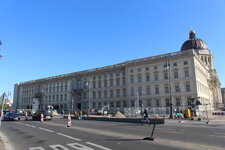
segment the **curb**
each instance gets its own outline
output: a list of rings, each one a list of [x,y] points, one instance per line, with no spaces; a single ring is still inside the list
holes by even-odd
[[[12,150],[8,141],[4,134],[1,132],[0,133],[0,150]]]

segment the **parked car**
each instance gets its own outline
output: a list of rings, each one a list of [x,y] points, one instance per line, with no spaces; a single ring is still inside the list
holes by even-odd
[[[7,112],[4,116],[4,120],[11,121],[19,121],[20,120],[20,116],[13,112]]]
[[[41,115],[43,112],[44,118],[44,120],[51,120],[52,119],[52,115],[51,111],[39,110],[38,110],[35,112],[34,113],[32,116],[32,120],[41,120]]]

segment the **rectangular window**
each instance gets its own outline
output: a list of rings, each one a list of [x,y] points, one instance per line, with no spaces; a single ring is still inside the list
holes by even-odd
[[[130,83],[133,84],[134,82],[134,76],[132,74],[130,77]]]
[[[176,67],[177,65],[177,63],[175,63],[172,65]]]
[[[159,94],[159,87],[155,87],[155,94]]]
[[[123,78],[123,85],[126,85],[126,80],[127,79]]]
[[[98,102],[98,109],[101,109],[102,105],[101,107],[101,102]]]
[[[142,82],[142,78],[141,74],[138,74],[138,83],[141,83]]]
[[[180,92],[180,90],[179,85],[175,85],[175,92]]]
[[[168,71],[164,71],[164,80],[168,80]]]
[[[188,61],[184,61],[184,65],[187,65],[188,63]]]
[[[174,78],[178,78],[178,70],[174,70]]]
[[[104,87],[107,87],[107,80],[104,80]]]
[[[127,102],[125,101],[123,101],[123,107],[127,107]]]
[[[180,103],[180,99],[178,98],[176,98],[176,106],[180,106],[181,104]]]
[[[170,106],[170,102],[168,98],[166,100],[166,106],[169,107]]]
[[[114,102],[110,102],[110,108],[114,108]]]
[[[61,92],[63,92],[63,86],[61,86]]]
[[[151,100],[147,100],[147,105],[150,106],[151,106]]]
[[[98,88],[101,88],[101,85],[102,83],[100,79],[98,82]]]
[[[116,86],[119,86],[120,84],[120,78],[117,78],[116,81]]]
[[[130,73],[133,73],[133,69],[130,69]]]
[[[160,105],[160,101],[158,100],[156,100],[156,107],[159,107]]]
[[[131,103],[131,107],[134,107],[135,105],[134,100],[132,100]]]
[[[96,99],[96,92],[91,93],[93,94],[93,99]]]
[[[63,95],[61,93],[60,97],[60,101],[63,101]]]
[[[151,94],[150,87],[151,86],[147,86],[146,89],[146,94],[149,95]]]
[[[146,71],[149,71],[149,67],[146,67]]]
[[[104,98],[107,98],[107,90],[105,90],[104,93]]]
[[[154,75],[154,79],[157,80],[158,80],[158,72],[155,72]]]
[[[159,68],[156,66],[154,66],[154,70],[157,70]]]
[[[93,83],[93,88],[96,88],[96,81],[93,81],[92,85]]]
[[[142,87],[140,85],[138,88],[138,92],[139,96],[142,96]]]
[[[65,91],[67,91],[67,85],[65,85]]]
[[[165,87],[165,92],[166,94],[169,93],[169,88],[167,84]]]
[[[100,91],[98,91],[98,98],[101,99],[102,97],[102,92]]]
[[[149,82],[150,80],[150,74],[148,73],[146,73],[146,82]]]
[[[189,77],[189,69],[187,68],[184,69],[185,77]]]
[[[131,87],[130,90],[130,96],[134,96],[134,87]]]
[[[112,79],[110,79],[110,85],[112,88],[114,80]]]
[[[116,104],[117,108],[120,108],[120,101],[117,101]]]
[[[123,97],[126,97],[126,89],[123,89]]]
[[[191,106],[192,103],[191,100],[188,99],[187,102],[188,106]]]
[[[120,97],[120,89],[116,89],[116,97]]]
[[[110,90],[110,97],[113,98],[114,96],[113,90]]]
[[[64,97],[64,101],[67,101],[67,94],[65,94]]]
[[[190,88],[190,84],[188,83],[186,83],[186,92],[190,92],[191,91]]]
[[[93,105],[93,108],[96,108],[96,103],[94,101]]]

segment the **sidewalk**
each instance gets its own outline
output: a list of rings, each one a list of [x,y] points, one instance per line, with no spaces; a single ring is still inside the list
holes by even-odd
[[[3,133],[2,134],[0,130],[0,150],[13,150],[10,148],[12,148],[9,143],[4,134]]]
[[[5,150],[4,142],[2,138],[1,137],[1,131],[0,134],[0,150]]]
[[[166,119],[165,122],[165,124],[170,125],[183,125],[196,126],[215,127],[225,127],[225,120],[209,120],[209,123],[208,120],[200,120],[202,121],[197,120],[183,119]]]

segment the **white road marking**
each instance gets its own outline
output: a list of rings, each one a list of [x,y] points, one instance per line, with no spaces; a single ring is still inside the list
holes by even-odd
[[[77,141],[81,141],[81,139],[75,138],[68,135],[67,135],[60,133],[57,132],[57,134],[63,136]]]
[[[65,147],[61,145],[57,144],[58,145],[49,145],[50,148],[54,150],[70,150]]]
[[[66,144],[73,148],[77,150],[95,150],[91,148],[84,145],[82,145],[78,143],[69,143],[71,144]]]
[[[48,132],[54,132],[54,131],[44,128],[39,127],[39,129],[44,130]]]
[[[225,135],[225,133],[215,133],[213,134]]]
[[[85,142],[88,144],[99,148],[105,150],[111,150],[111,149],[104,147],[100,145],[95,144],[90,142]]]
[[[35,128],[37,127],[32,125],[26,124],[24,125],[34,128]]]
[[[44,148],[40,147],[30,147],[29,150],[46,150]]]
[[[14,123],[23,125],[23,123],[17,122]]]

